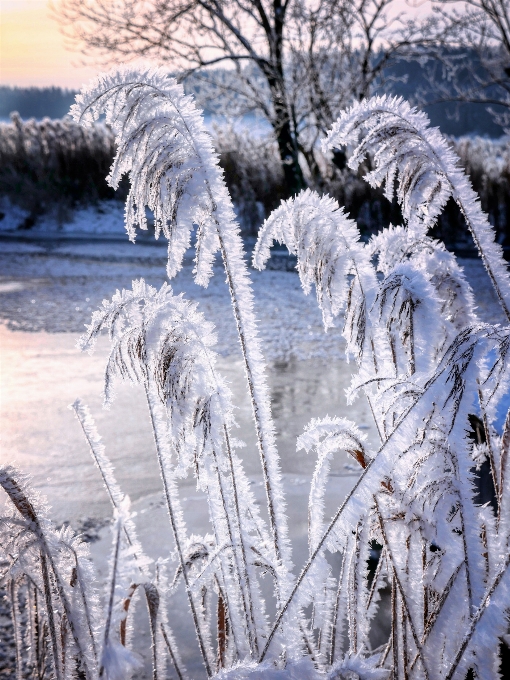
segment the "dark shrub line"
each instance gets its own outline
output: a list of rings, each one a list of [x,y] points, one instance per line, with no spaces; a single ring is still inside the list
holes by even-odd
[[[127,184],[115,192],[104,181],[115,152],[114,136],[108,127],[100,123],[86,130],[69,119],[21,120],[18,114],[12,113],[11,123],[0,123],[0,195],[28,211],[29,215],[20,228],[31,228],[42,214],[53,213],[61,222],[67,218],[71,209],[105,199],[125,200]],[[228,188],[232,196],[245,235],[255,236],[262,221],[275,209],[286,194],[276,142],[269,136],[253,137],[245,130],[228,126],[215,127],[213,134]],[[498,242],[510,247],[510,146],[507,139],[495,140],[468,137],[451,140],[496,231]],[[356,173],[321,156],[319,160],[322,178],[313,188],[331,194],[356,219],[362,233],[368,235],[391,223],[396,224],[403,222],[397,202],[389,203],[380,189],[373,189],[361,178],[367,168],[362,168]],[[454,202],[450,200],[434,231],[434,235],[449,244],[468,245],[463,219]]]

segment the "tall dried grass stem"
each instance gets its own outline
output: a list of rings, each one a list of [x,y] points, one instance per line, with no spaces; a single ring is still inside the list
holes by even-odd
[[[159,439],[159,434],[148,386],[145,385],[146,398],[149,412],[159,468],[163,484],[165,498],[171,526],[177,550],[180,564],[185,584],[185,588],[195,628],[197,638],[202,658],[208,677],[212,677],[212,671],[201,629],[195,605],[191,591],[184,557],[172,502]]]

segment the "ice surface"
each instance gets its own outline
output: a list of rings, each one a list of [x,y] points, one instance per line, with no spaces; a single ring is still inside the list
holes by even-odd
[[[117,288],[130,288],[132,279],[142,277],[150,284],[159,287],[165,279],[166,249],[152,244],[113,243],[101,241],[90,243],[51,240],[33,243],[1,242],[0,267],[0,284],[5,288],[0,300],[0,316],[10,328],[29,331],[66,332],[82,332],[94,309]],[[338,329],[332,329],[325,335],[314,295],[304,296],[297,274],[281,271],[253,272],[252,276],[261,338],[267,360],[279,360],[294,357],[300,359],[316,356],[341,359],[344,355],[343,343]],[[225,356],[238,353],[238,341],[222,266],[219,262],[207,290],[195,285],[192,278],[191,254],[184,268],[171,283],[176,292],[185,292],[188,298],[198,301],[206,319],[216,324],[219,352]]]
[[[52,515],[58,523],[68,519],[75,521],[86,516],[104,517],[111,515],[109,505],[77,421],[66,406],[79,397],[89,404],[123,490],[134,500],[159,492],[160,485],[144,396],[140,388],[120,385],[110,411],[102,408],[102,377],[107,351],[106,339],[100,343],[94,355],[82,354],[75,347],[78,333],[19,333],[0,326],[0,343],[2,350],[2,405],[0,415],[2,438],[1,461],[6,462],[12,460],[32,474],[35,486],[47,496],[53,508]],[[317,359],[304,361],[281,361],[273,363],[269,377],[277,436],[284,474],[297,475],[308,489],[315,462],[314,456],[303,451],[296,452],[296,439],[312,416],[321,417],[327,414],[339,414],[369,425],[367,432],[376,443],[376,434],[367,404],[360,400],[347,408],[343,391],[350,377],[350,366],[341,360],[326,365]],[[251,419],[251,405],[245,389],[243,367],[240,359],[233,357],[220,358],[217,369],[226,376],[233,391],[239,428],[233,434],[248,444],[242,453],[248,475],[257,480],[260,468]],[[334,470],[335,475],[353,474],[342,466],[350,462],[345,456]]]

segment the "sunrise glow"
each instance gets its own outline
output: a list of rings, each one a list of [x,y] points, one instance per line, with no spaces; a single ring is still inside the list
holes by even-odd
[[[49,86],[54,85],[71,88],[78,88],[95,74],[97,69],[81,65],[81,55],[68,51],[65,47],[63,37],[55,20],[51,18],[47,0],[1,0],[0,20],[0,84],[16,86]]]
[[[84,65],[85,57],[66,48],[65,41],[57,22],[51,15],[48,0],[0,0],[0,84],[23,87],[32,86],[56,86],[77,89],[99,71],[91,58],[89,67]],[[428,0],[396,0],[394,9],[399,11],[403,10],[415,16],[428,10]]]

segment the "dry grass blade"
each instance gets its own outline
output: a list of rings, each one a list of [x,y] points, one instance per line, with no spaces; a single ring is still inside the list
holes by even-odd
[[[42,534],[36,513],[32,504],[22,489],[15,477],[15,473],[14,469],[9,467],[0,468],[0,483],[14,505],[23,517],[33,524],[36,531]]]
[[[217,651],[217,657],[216,672],[217,672],[226,666],[226,657],[229,634],[229,627],[230,627],[225,600],[220,586],[219,589],[217,607]]]
[[[48,570],[47,560],[45,552],[41,550],[40,558],[46,608],[48,619],[48,623],[52,647],[52,651],[54,666],[54,670],[57,680],[61,680],[62,676],[60,653],[57,637],[55,619],[55,614],[52,597],[52,587],[50,581]]]
[[[176,658],[175,653],[170,642],[169,638],[164,625],[161,622],[160,626],[164,641],[179,679],[180,680],[185,680],[185,677],[182,672]]]
[[[500,465],[500,472],[499,476],[500,480],[500,493],[498,507],[498,526],[501,515],[502,505],[504,501],[508,503],[507,499],[503,497],[505,487],[510,471],[509,467],[510,463],[510,410],[509,410],[506,417],[501,442]]]
[[[120,641],[123,646],[126,646],[127,622],[128,615],[130,606],[133,598],[138,587],[138,584],[132,584],[129,590],[128,596],[124,599],[122,608],[123,610],[123,617],[120,624]]]
[[[151,643],[153,672],[153,680],[158,680],[157,653],[158,638],[157,634],[158,630],[158,615],[160,604],[160,596],[157,588],[152,584],[147,583],[143,585],[149,614],[151,638],[152,644]]]
[[[16,663],[16,680],[23,680],[22,676],[23,672],[23,663],[21,645],[21,637],[18,606],[18,594],[15,580],[11,578],[9,585],[12,622],[13,626],[13,633],[15,649]]]

